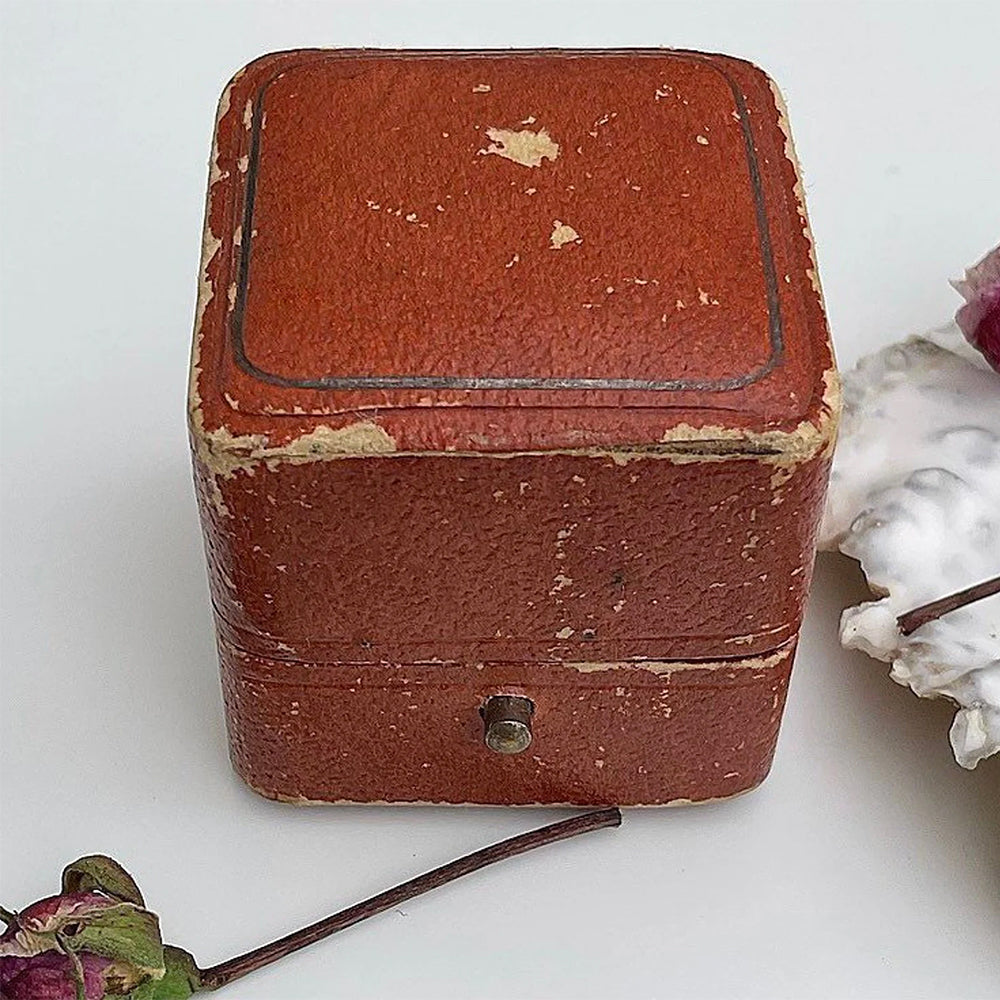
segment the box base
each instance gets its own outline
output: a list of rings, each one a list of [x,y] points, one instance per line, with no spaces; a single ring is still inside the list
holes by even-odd
[[[759,785],[770,769],[794,653],[794,640],[765,657],[709,663],[657,663],[313,664],[265,659],[221,642],[220,655],[232,761],[237,772],[255,790],[268,798],[300,804],[351,803],[542,805],[676,805],[728,798]],[[530,698],[535,706],[532,743],[523,753],[498,754],[485,746],[480,708],[489,696],[503,693]]]

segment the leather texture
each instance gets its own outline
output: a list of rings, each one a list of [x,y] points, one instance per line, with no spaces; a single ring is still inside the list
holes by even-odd
[[[220,642],[225,702],[230,721],[231,751],[236,770],[251,787],[268,797],[302,804],[328,801],[458,804],[668,805],[730,797],[759,785],[771,767],[794,649],[794,639],[771,658],[757,662],[739,661],[659,674],[627,664],[593,673],[553,663],[420,664],[314,665],[267,660]],[[532,743],[525,752],[508,757],[485,747],[479,707],[497,692],[529,697],[535,705]]]
[[[837,415],[836,378],[783,109],[766,75],[740,59],[672,51],[413,53],[305,50],[262,57],[234,79],[220,103],[211,173],[190,398],[192,449],[216,616],[233,764],[261,794],[288,800],[658,804],[733,795],[762,781],[771,760],[811,570]],[[534,744],[511,760],[483,747],[480,704],[496,693],[520,693],[536,702]]]

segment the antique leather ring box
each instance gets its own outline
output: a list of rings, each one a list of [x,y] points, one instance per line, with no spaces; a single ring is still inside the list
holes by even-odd
[[[221,96],[212,157],[190,386],[190,432],[215,614],[232,760],[238,773],[262,795],[292,802],[665,804],[723,798],[757,786],[771,764],[807,590],[838,412],[836,377],[799,181],[781,98],[763,71],[739,59],[672,50],[423,52],[308,50],[265,55],[237,75]]]

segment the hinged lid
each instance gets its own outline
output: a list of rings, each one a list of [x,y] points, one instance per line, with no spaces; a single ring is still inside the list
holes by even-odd
[[[768,449],[781,450],[804,422],[822,438],[832,365],[806,224],[782,111],[766,75],[743,61],[688,52],[656,51],[454,52],[302,51],[263,57],[232,82],[220,108],[205,265],[208,285],[229,295],[203,299],[205,344],[191,405],[206,425],[287,442],[319,425],[340,428],[360,418],[387,430],[397,450],[503,450],[658,445],[685,438],[772,435]]]

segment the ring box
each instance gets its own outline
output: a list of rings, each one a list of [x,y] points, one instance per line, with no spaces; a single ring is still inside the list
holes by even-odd
[[[838,384],[783,102],[765,73],[741,59],[674,50],[426,52],[307,50],[265,55],[237,74],[220,99],[211,167],[189,397],[190,434],[215,614],[232,760],[238,773],[262,795],[287,801],[655,805],[725,798],[757,786],[771,764],[810,576],[838,413]]]

